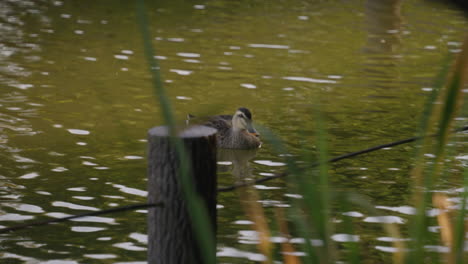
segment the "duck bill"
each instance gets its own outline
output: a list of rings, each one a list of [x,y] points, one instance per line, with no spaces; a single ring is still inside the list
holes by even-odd
[[[254,127],[250,124],[247,126],[247,131],[251,134],[255,136],[259,136],[258,132],[256,131]]]

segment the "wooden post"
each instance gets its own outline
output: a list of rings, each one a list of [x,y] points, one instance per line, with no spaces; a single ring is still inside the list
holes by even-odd
[[[162,202],[164,206],[149,209],[148,216],[148,264],[176,264],[185,263],[190,264],[195,263],[199,264],[203,263],[195,236],[187,209],[187,203],[184,197],[179,171],[180,163],[175,147],[170,141],[167,127],[160,126],[150,129],[148,133],[149,142],[148,161],[148,203]],[[190,160],[190,173],[196,192],[204,201],[215,235],[216,227],[216,196],[217,192],[216,163],[216,129],[204,126],[193,126],[181,132],[179,136],[183,142],[187,155]],[[215,248],[212,253],[215,254]]]

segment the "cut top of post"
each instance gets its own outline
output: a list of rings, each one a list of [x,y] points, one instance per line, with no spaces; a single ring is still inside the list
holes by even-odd
[[[194,138],[205,137],[210,136],[216,133],[218,131],[215,129],[210,127],[199,125],[195,125],[197,126],[192,126],[188,127],[181,131],[177,131],[178,136],[182,138]],[[167,126],[157,126],[159,127],[155,127],[151,128],[148,132],[148,135],[151,137],[155,136],[158,137],[165,137],[169,136],[169,130]]]

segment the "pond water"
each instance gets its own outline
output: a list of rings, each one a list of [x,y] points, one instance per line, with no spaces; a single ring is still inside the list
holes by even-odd
[[[151,1],[147,7],[151,22],[150,29],[165,85],[177,117],[182,121],[188,112],[196,115],[231,114],[240,106],[249,107],[257,123],[268,128],[281,138],[292,155],[298,156],[303,150],[315,153],[314,134],[315,128],[314,109],[317,105],[325,118],[330,157],[413,136],[419,125],[423,107],[437,75],[449,54],[458,54],[467,23],[458,11],[416,0],[400,1],[246,1],[213,0],[209,1]],[[134,1],[21,1],[0,1],[0,226],[6,227],[27,221],[55,218],[146,201],[146,132],[151,127],[162,124],[161,114],[153,93],[135,13]],[[18,231],[0,236],[0,263],[146,263],[146,210],[137,210]],[[357,238],[338,233],[332,237],[338,243],[359,239],[369,263],[391,262],[392,238],[382,230],[382,222],[395,222],[403,229],[408,218],[412,213],[410,172],[414,150],[411,144],[384,150],[334,164],[330,169],[331,184],[363,194],[383,215],[378,219],[357,207],[345,214],[355,218]],[[257,249],[258,237],[242,205],[242,195],[236,192],[223,192],[218,196],[218,263],[252,263],[264,259]],[[233,170],[231,162],[219,163],[219,186],[231,186],[245,171],[252,180],[285,170],[284,156],[274,151],[272,145],[266,142],[257,152],[243,155],[247,170]],[[299,197],[288,190],[287,179],[275,179],[255,186],[259,201],[270,221],[274,222],[274,208],[290,206],[290,200]],[[467,134],[457,136],[459,149],[451,176],[440,184],[439,189],[455,199],[459,195],[461,184],[460,172],[467,159],[466,144]],[[280,235],[271,238],[276,245],[282,241]],[[427,245],[433,250],[446,250],[438,245]],[[297,246],[301,239],[293,236],[292,244]],[[282,254],[275,254],[277,263],[282,263]],[[439,229],[435,220],[433,230],[436,235]],[[465,116],[459,116],[460,123],[466,122]]]

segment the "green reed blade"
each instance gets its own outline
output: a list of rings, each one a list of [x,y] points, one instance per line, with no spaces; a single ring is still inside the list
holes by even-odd
[[[461,94],[462,85],[460,81],[461,79],[460,72],[456,71],[448,87],[447,97],[446,98],[443,111],[441,114],[441,122],[439,126],[438,141],[438,150],[442,155],[444,148],[445,150],[445,145],[450,128],[457,109],[457,103]]]
[[[306,241],[301,245],[301,249],[307,254],[303,259],[304,263],[310,264],[315,263],[319,263],[319,258],[314,249],[311,243],[312,235],[310,224],[302,208],[304,208],[304,199],[291,199],[291,212],[290,216],[299,234]],[[286,155],[285,160],[287,165],[287,169],[289,173],[291,181],[295,183],[291,187],[291,192],[302,193],[301,186],[303,186],[301,179],[305,177],[303,172],[297,165],[294,159],[290,156]],[[268,144],[272,145],[275,151],[281,154],[287,154],[288,152],[281,139],[270,130],[262,126],[258,125],[256,126],[262,136]]]
[[[310,264],[319,263],[319,258],[314,249],[311,241],[312,235],[309,227],[308,222],[305,217],[304,212],[300,209],[304,206],[296,199],[291,199],[291,203],[292,205],[291,209],[292,213],[290,214],[293,222],[299,234],[305,241],[301,245],[301,249],[307,254],[303,259],[304,263]]]
[[[330,194],[331,188],[329,187],[328,174],[328,149],[324,122],[323,117],[317,107],[314,111],[314,116],[317,124],[316,135],[316,143],[318,151],[319,172],[318,193],[318,198],[321,205],[321,214],[317,217],[321,239],[323,239],[325,248],[330,262],[334,257],[334,253],[332,247],[331,235],[330,200]]]
[[[436,161],[430,169],[425,168],[424,159],[425,151],[430,151],[431,138],[425,138],[416,145],[417,152],[416,153],[414,180],[413,184],[417,187],[423,188],[423,190],[415,190],[423,193],[415,194],[416,202],[416,215],[410,220],[410,235],[411,239],[410,246],[411,249],[406,256],[406,263],[413,263],[421,259],[424,254],[424,245],[427,235],[428,219],[426,215],[426,209],[431,200],[431,192],[433,181],[437,173],[437,163]],[[419,132],[421,136],[429,135],[432,127],[439,121],[434,119],[435,113],[435,103],[444,87],[447,79],[452,61],[451,56],[447,56],[442,65],[442,68],[436,78],[434,84],[434,88],[431,94],[427,99],[423,113]],[[440,153],[436,149],[435,153]]]
[[[201,246],[202,256],[204,263],[211,264],[216,263],[215,252],[215,237],[211,228],[207,210],[201,199],[196,193],[193,187],[192,180],[190,176],[189,166],[190,162],[182,141],[176,135],[175,119],[172,111],[170,102],[165,92],[160,72],[160,68],[156,59],[154,50],[152,44],[148,25],[149,23],[146,13],[144,0],[139,0],[137,3],[137,16],[140,29],[142,36],[144,47],[144,52],[152,78],[152,82],[156,98],[157,98],[165,124],[168,126],[171,141],[174,145],[179,156],[180,162],[180,172],[182,187],[187,201],[189,214],[194,225],[193,230],[195,231],[196,237]]]
[[[465,227],[465,220],[466,210],[468,195],[468,168],[465,168],[463,173],[464,179],[463,185],[462,200],[461,207],[458,213],[456,220],[456,224],[454,232],[455,233],[454,240],[454,244],[453,248],[455,256],[455,260],[457,264],[461,264],[464,263],[463,255],[464,251],[465,233],[466,232]]]
[[[349,263],[353,264],[357,264],[361,262],[359,254],[359,243],[357,242],[348,242],[349,253],[346,254],[346,259]],[[348,198],[347,200],[347,195],[346,195],[342,193],[338,193],[336,198],[337,202],[340,206],[340,212],[348,212],[350,209],[350,203]],[[344,229],[347,234],[351,235],[355,234],[354,229],[352,218],[352,217],[348,216],[344,216],[343,219],[343,223]]]

